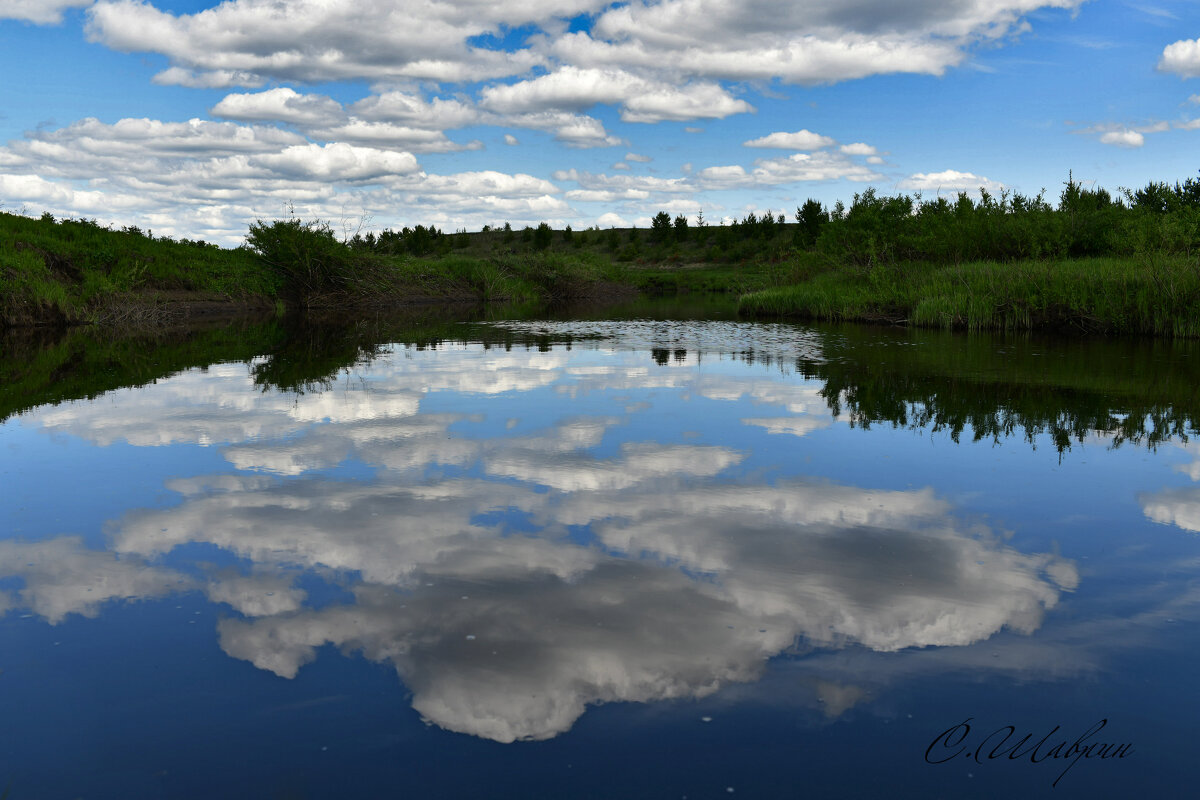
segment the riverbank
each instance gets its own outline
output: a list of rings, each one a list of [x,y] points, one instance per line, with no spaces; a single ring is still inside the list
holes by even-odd
[[[983,261],[953,265],[910,263],[877,266],[869,269],[835,268],[804,282],[750,293],[740,298],[739,313],[760,318],[789,318],[838,322],[877,322],[940,329],[1025,331],[1038,330],[1186,337],[1200,336],[1200,260],[1195,256],[1152,254],[1125,258],[1028,259],[1005,263]]]
[[[777,285],[776,264],[647,263],[622,261],[607,250],[607,239],[584,247],[585,237],[544,247],[487,233],[457,235],[422,253],[382,252],[340,243],[325,225],[288,220],[255,226],[248,239],[254,246],[226,250],[204,242],[168,239],[136,228],[111,229],[87,220],[56,220],[46,215],[39,219],[0,213],[0,327],[95,324],[123,327],[155,327],[216,317],[278,315],[297,310],[375,311],[397,307],[450,303],[531,303],[579,300],[610,301],[650,295],[698,292],[736,294]]]
[[[226,250],[202,241],[175,240],[130,226],[117,230],[86,220],[39,219],[0,213],[0,327],[97,323],[117,327],[154,327],[214,316],[273,315],[321,309],[360,313],[433,303],[536,303],[695,294],[738,297],[741,316],[877,323],[957,330],[1059,331],[1200,338],[1200,181],[1190,179],[1174,186],[1153,183],[1120,199],[1069,180],[1056,208],[1039,197],[981,192],[980,200],[879,196],[871,188],[829,211],[812,199],[796,210],[794,225],[781,214],[751,214],[730,224],[690,226],[687,219],[660,212],[649,229],[554,230],[546,223],[516,231],[509,226],[449,234],[430,226],[339,237],[328,223],[293,218],[251,224],[243,246]]]

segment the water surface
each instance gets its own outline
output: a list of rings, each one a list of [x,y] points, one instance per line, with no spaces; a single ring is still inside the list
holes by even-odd
[[[0,694],[0,785],[17,797],[835,797],[1186,796],[1191,786],[1200,515],[1197,348],[1185,343],[987,337],[687,319],[572,319],[252,327],[106,344],[81,335],[9,348],[0,442]]]

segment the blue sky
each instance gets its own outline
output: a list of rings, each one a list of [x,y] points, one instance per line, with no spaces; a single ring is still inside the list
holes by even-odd
[[[376,228],[422,223],[477,231],[483,224],[641,225],[660,209],[715,221],[769,209],[790,213],[809,196],[830,204],[871,186],[885,193],[1010,190],[1056,198],[1066,174],[1113,189],[1194,176],[1200,168],[1200,80],[1200,2],[1193,0],[662,0],[629,4],[587,0],[526,0],[519,4],[452,0],[0,0],[0,210],[71,215],[236,245],[250,221],[289,213]]]

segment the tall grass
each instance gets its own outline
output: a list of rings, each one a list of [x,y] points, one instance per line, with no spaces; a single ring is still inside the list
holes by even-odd
[[[275,295],[280,281],[248,250],[223,250],[206,243],[157,237],[133,227],[115,231],[88,220],[56,220],[48,214],[36,219],[0,212],[0,324],[48,320],[86,321],[104,304],[121,295],[200,293],[232,298]]]
[[[1200,337],[1200,258],[1156,253],[1133,258],[1100,258],[1023,260],[1010,263],[976,262],[954,265],[903,263],[875,267],[864,273],[847,269],[818,275],[809,282],[752,293],[743,297],[738,308],[745,314],[759,316],[790,316],[833,321],[882,321],[934,328],[978,330],[1022,330],[1058,328],[1087,332],[1135,333],[1179,337]]]

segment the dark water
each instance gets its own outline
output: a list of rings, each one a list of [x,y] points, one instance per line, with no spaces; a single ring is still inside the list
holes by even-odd
[[[273,323],[111,343],[83,334],[5,345],[0,446],[0,793],[16,798],[399,797],[425,798],[1184,797],[1193,795],[1200,531],[1200,355],[1195,344],[955,336],[868,328],[826,328],[716,320],[608,320],[566,319],[456,323],[428,319],[287,327]]]

